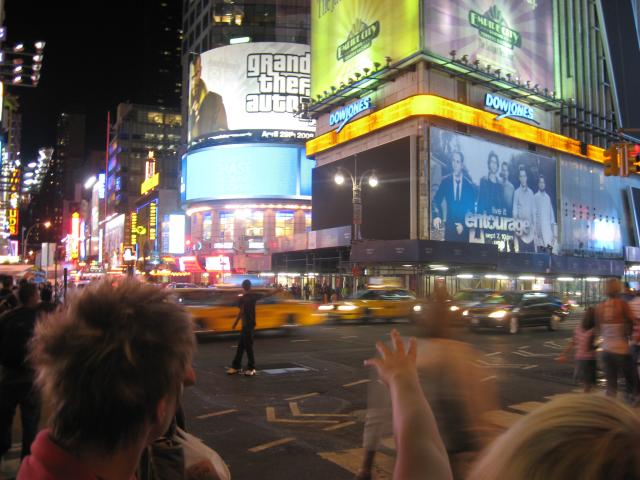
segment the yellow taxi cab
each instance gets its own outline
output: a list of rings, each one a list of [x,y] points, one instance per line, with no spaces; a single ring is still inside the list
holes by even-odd
[[[173,295],[175,301],[182,305],[192,316],[195,333],[227,333],[234,332],[232,327],[238,313],[238,300],[243,290],[235,288],[229,289],[187,288],[176,289]],[[256,330],[280,329],[311,325],[320,323],[325,320],[322,315],[318,315],[312,303],[293,299],[289,293],[281,290],[262,288],[257,288],[251,290],[263,297],[256,303]],[[238,323],[235,332],[240,330],[242,324]]]
[[[362,320],[366,321],[379,320],[389,320],[399,318],[411,319],[422,311],[422,306],[413,293],[406,289],[395,287],[377,287],[371,286],[364,290],[359,291],[354,295],[341,301],[331,304],[320,305],[317,310],[323,313],[331,320]]]

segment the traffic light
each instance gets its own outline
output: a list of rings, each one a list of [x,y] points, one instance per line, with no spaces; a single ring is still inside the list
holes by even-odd
[[[618,151],[618,144],[613,143],[604,151],[604,172],[605,176],[615,176],[619,175],[620,171],[620,167]]]
[[[626,158],[628,169],[629,174],[636,173],[634,174],[640,173],[640,145],[634,145],[628,144],[626,151]]]

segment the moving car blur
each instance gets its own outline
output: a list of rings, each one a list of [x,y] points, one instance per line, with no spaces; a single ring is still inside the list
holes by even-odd
[[[461,324],[465,322],[462,313],[469,308],[479,304],[482,300],[494,291],[490,289],[463,289],[454,294],[449,304],[449,321],[453,324]]]
[[[507,331],[511,334],[517,334],[522,327],[530,327],[545,326],[552,331],[557,330],[561,321],[569,314],[569,309],[560,299],[548,293],[536,291],[506,291],[489,295],[475,306],[464,310],[462,314],[468,321],[469,328],[473,331],[482,328],[495,328]]]
[[[232,327],[238,313],[238,299],[242,292],[240,288],[228,288],[209,289],[197,288],[185,288],[177,289],[173,295],[175,301],[183,305],[192,316],[195,334],[214,333],[228,333],[234,331]],[[323,322],[325,317],[317,314],[315,305],[311,303],[294,299],[287,291],[271,288],[254,288],[254,292],[263,296],[256,304],[256,330],[284,329],[317,324]],[[235,331],[241,330],[238,325]]]
[[[318,306],[318,312],[325,314],[328,319],[340,321],[357,320],[369,321],[378,320],[388,320],[402,318],[411,318],[422,311],[423,305],[411,291],[402,288],[382,286],[370,286],[341,301]]]

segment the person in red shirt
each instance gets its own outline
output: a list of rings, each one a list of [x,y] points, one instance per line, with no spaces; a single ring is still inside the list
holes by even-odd
[[[36,381],[53,408],[49,428],[39,433],[31,449],[31,455],[25,458],[18,473],[18,480],[87,480],[134,479],[142,453],[150,443],[165,433],[175,415],[185,382],[193,381],[191,362],[195,344],[189,316],[181,307],[169,300],[167,292],[151,285],[128,279],[115,285],[107,281],[89,287],[72,299],[67,309],[55,313],[37,324],[30,360],[36,371]]]

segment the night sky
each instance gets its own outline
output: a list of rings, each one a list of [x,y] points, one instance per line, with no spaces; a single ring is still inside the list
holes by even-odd
[[[33,41],[42,40],[46,42],[41,80],[37,88],[9,87],[10,92],[19,94],[23,118],[22,157],[28,159],[36,155],[38,147],[55,145],[57,115],[61,112],[87,113],[87,149],[105,149],[107,111],[111,109],[113,120],[117,104],[128,100],[134,102],[144,87],[145,80],[139,72],[137,58],[142,40],[139,28],[142,17],[142,9],[138,0],[101,2],[71,0],[55,2],[40,0],[6,0],[5,6],[7,33],[5,49],[19,42],[33,45]]]

